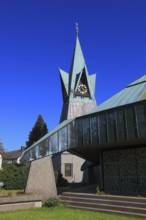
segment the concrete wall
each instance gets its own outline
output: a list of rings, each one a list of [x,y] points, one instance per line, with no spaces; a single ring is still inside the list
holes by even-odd
[[[42,206],[42,196],[36,195],[21,195],[17,196],[10,196],[0,197],[0,212],[3,211],[11,211],[24,209],[37,208],[43,207]]]
[[[25,193],[28,194],[41,194],[44,200],[57,195],[56,185],[52,163],[51,157],[48,156],[31,162],[30,169],[26,186]]]

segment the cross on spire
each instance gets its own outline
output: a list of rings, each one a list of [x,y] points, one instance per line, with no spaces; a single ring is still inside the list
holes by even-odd
[[[79,30],[78,23],[76,21],[76,34],[78,37]]]

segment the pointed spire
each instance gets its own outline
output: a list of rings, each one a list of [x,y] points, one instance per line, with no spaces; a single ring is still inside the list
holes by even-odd
[[[76,74],[80,72],[83,68],[85,65],[85,61],[83,53],[81,47],[80,42],[78,37],[77,35],[74,49],[73,57],[72,58],[72,62],[70,71],[72,74]]]
[[[79,27],[77,22],[75,27],[76,33],[76,38],[73,55],[69,74],[68,74],[64,71],[60,69],[61,84],[62,88],[63,102],[63,106],[60,121],[61,122],[64,120],[76,117],[84,114],[88,112],[96,106],[96,102],[94,93],[95,91],[95,79],[96,79],[95,75],[91,75],[89,76],[84,57],[80,43],[78,33],[79,35]],[[81,87],[85,88],[86,93],[82,93]]]
[[[78,36],[79,31],[79,27],[77,21],[76,23],[76,36]]]
[[[76,75],[80,73],[83,69],[86,66],[84,57],[81,47],[80,42],[77,34],[76,38],[75,47],[74,46],[74,51],[72,59],[72,61],[70,69],[69,84],[69,91],[74,91],[75,82],[76,78]]]
[[[74,77],[81,72],[86,65],[85,62],[84,57],[80,43],[78,35],[79,31],[79,27],[77,21],[76,23],[76,27],[75,25],[76,31],[76,39],[75,44],[74,51],[71,64],[70,71],[70,81],[72,81],[72,76],[74,76]]]

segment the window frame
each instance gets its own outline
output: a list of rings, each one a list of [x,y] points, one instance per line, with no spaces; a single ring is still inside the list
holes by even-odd
[[[64,166],[64,173],[65,177],[73,177],[73,163],[65,163]],[[68,170],[65,168],[68,166],[70,166]],[[68,171],[68,175],[67,173]]]

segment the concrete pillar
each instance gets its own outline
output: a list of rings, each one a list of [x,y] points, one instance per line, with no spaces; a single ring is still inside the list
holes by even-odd
[[[49,197],[53,197],[57,195],[56,184],[55,180],[53,167],[52,165],[52,161],[51,157],[48,156],[37,160],[32,161],[31,163],[29,172],[26,186],[25,191],[26,194],[29,194],[42,195],[42,199],[45,200],[49,198]]]

